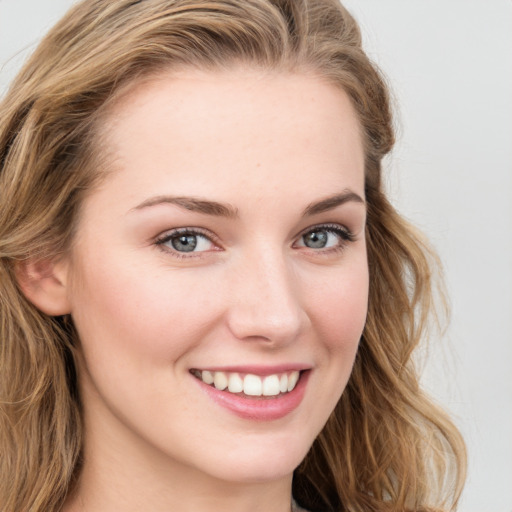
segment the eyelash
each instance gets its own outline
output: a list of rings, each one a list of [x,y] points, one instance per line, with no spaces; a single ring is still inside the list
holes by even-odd
[[[207,239],[212,243],[218,245],[217,237],[208,231],[200,228],[177,228],[160,236],[155,240],[155,244],[163,251],[177,258],[196,258],[201,256],[203,251],[199,252],[192,252],[188,253],[175,250],[165,246],[169,242],[174,238],[185,235],[190,235],[195,236],[199,235]]]
[[[307,229],[300,234],[298,238],[300,239],[310,233],[321,231],[325,231],[329,233],[333,233],[339,236],[341,240],[340,244],[335,247],[324,249],[324,252],[329,252],[332,250],[337,251],[344,250],[347,243],[356,242],[356,236],[347,228],[338,224],[320,224]]]
[[[178,258],[194,258],[201,257],[204,251],[192,252],[181,252],[164,246],[174,238],[184,235],[201,236],[207,239],[212,243],[218,245],[217,237],[210,232],[200,228],[190,228],[177,228],[158,237],[154,242],[161,250]],[[327,253],[343,251],[348,243],[356,241],[355,235],[346,227],[335,224],[320,224],[309,228],[298,235],[297,240],[303,239],[307,234],[315,232],[323,231],[337,235],[340,239],[340,243],[334,247],[314,249],[306,246],[300,246],[310,250],[316,253]]]

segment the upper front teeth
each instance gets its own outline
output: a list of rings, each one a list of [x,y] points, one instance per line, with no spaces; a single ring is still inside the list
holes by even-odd
[[[238,373],[232,373],[228,372],[203,370],[203,371],[192,372],[197,376],[200,377],[202,381],[209,385],[213,384],[216,389],[221,390],[226,390],[232,393],[243,393],[250,396],[274,396],[283,393],[292,391],[295,387],[299,379],[300,371],[294,371],[287,373],[269,375],[264,377],[252,374],[247,374],[243,376]]]

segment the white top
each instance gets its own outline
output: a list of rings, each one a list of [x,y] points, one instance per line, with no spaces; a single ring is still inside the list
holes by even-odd
[[[292,497],[292,512],[308,512],[308,511],[300,507]]]

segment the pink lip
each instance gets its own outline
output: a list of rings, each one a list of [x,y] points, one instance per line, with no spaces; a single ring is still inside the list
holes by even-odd
[[[310,371],[303,371],[296,386],[292,391],[277,397],[249,397],[218,390],[214,387],[206,384],[196,377],[191,376],[198,384],[203,392],[205,392],[215,403],[227,409],[242,418],[254,421],[268,421],[277,420],[289,414],[299,406],[303,399]],[[237,371],[241,373],[252,373],[260,375],[265,375],[270,373],[262,373],[253,367],[237,367],[237,370],[215,370],[218,371]],[[283,370],[277,371],[274,367],[271,373],[280,373],[289,370]]]

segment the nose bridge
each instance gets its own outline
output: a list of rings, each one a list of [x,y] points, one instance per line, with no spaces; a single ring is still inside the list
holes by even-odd
[[[254,251],[240,259],[233,288],[233,298],[231,310],[229,314],[229,321],[232,332],[239,338],[259,338],[275,344],[293,341],[304,326],[307,319],[298,289],[294,280],[293,269],[282,250],[276,249],[272,250],[268,249]]]

